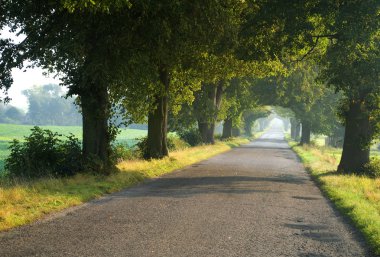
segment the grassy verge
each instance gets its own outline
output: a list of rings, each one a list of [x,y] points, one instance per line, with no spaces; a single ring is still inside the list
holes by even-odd
[[[364,235],[367,241],[377,254],[380,255],[380,179],[374,179],[362,176],[337,174],[336,170],[340,159],[340,151],[332,148],[309,146],[297,146],[294,142],[290,142],[293,149],[300,157],[306,167],[310,172],[313,178],[318,182],[325,193],[334,203],[341,212],[352,220],[355,225]]]
[[[228,141],[218,142],[214,145],[208,145],[195,147],[171,153],[170,157],[165,159],[148,161],[140,160],[123,162],[118,165],[120,171],[108,177],[102,177],[90,175],[79,175],[71,178],[61,179],[44,179],[32,182],[12,182],[0,181],[0,230],[4,230],[29,223],[47,214],[80,204],[108,193],[118,191],[143,181],[149,178],[153,178],[173,171],[184,167],[226,151],[241,144],[249,142],[247,139],[236,138]]]

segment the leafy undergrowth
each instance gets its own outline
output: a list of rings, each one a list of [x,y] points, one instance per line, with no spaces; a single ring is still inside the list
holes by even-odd
[[[364,176],[339,174],[336,171],[340,158],[340,154],[338,150],[331,148],[311,146],[297,146],[294,142],[290,142],[291,146],[300,157],[304,164],[311,174],[321,186],[322,189],[326,194],[335,204],[340,211],[351,219],[355,225],[364,235],[368,242],[373,248],[376,254],[380,255],[380,178],[375,179]]]
[[[34,182],[26,181],[0,181],[0,230],[6,230],[18,226],[29,223],[47,214],[80,204],[108,193],[116,192],[150,178],[156,177],[184,167],[226,151],[241,144],[248,142],[248,139],[236,138],[226,141],[218,142],[214,145],[207,145],[194,147],[171,153],[170,157],[160,160],[155,160],[149,161],[139,160],[123,162],[118,165],[120,171],[106,177],[80,174],[70,178],[56,179],[42,179]]]

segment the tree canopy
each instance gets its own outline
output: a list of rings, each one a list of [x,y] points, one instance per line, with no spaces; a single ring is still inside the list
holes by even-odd
[[[360,171],[369,160],[369,144],[380,133],[380,57],[380,1],[340,0],[336,1],[320,0],[296,1],[269,0],[151,1],[124,0],[110,1],[84,0],[42,1],[2,0],[1,5],[5,11],[0,13],[0,27],[25,36],[21,43],[5,38],[0,38],[0,89],[7,90],[12,84],[11,69],[38,66],[57,73],[69,90],[67,95],[75,95],[82,111],[83,121],[83,153],[87,161],[98,164],[97,170],[110,170],[110,144],[116,133],[111,117],[115,111],[129,121],[148,121],[147,158],[161,158],[168,155],[167,139],[168,121],[174,127],[197,127],[204,143],[213,143],[216,124],[224,119],[226,137],[232,136],[232,127],[244,126],[249,135],[254,119],[267,113],[263,105],[280,105],[291,108],[298,123],[302,123],[302,143],[310,143],[310,133],[332,133],[337,124],[336,112],[340,114],[346,129],[340,170],[347,172]],[[26,92],[30,97],[36,92]],[[360,148],[356,147],[356,141],[360,142]]]

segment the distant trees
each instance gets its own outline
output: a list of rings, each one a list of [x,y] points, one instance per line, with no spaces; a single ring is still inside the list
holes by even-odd
[[[8,105],[0,104],[0,123],[22,124],[37,125],[47,125],[70,126],[81,125],[82,121],[81,120],[82,118],[77,107],[74,103],[74,98],[71,97],[65,98],[66,93],[59,85],[51,84],[40,86],[35,86],[31,89],[25,90],[21,93],[27,98],[28,106],[26,113],[22,110],[12,105]]]
[[[20,124],[24,123],[25,119],[25,115],[24,111],[16,107],[12,106],[6,106],[0,103],[0,123],[19,124]]]
[[[271,112],[268,108],[264,107],[257,107],[255,108],[249,109],[244,111],[243,115],[244,129],[246,135],[248,136],[252,136],[252,128],[256,120],[267,117],[271,114]]]
[[[39,125],[61,125],[65,126],[70,125],[81,125],[81,116],[77,108],[74,103],[74,98],[70,97],[64,99],[65,93],[60,85],[51,84],[33,87],[32,89],[24,90],[23,93],[27,98],[29,105],[28,110],[26,114],[25,121],[26,124]]]
[[[318,134],[329,134],[335,121],[338,117],[337,109],[339,105],[340,97],[335,92],[319,82],[317,80],[319,72],[319,67],[310,65],[302,66],[298,65],[288,76],[279,78],[277,90],[278,97],[277,102],[282,106],[287,107],[292,110],[294,114],[293,125],[297,126],[297,120],[302,124],[300,143],[303,144],[310,144],[311,133]],[[297,134],[297,130],[292,132]]]
[[[83,156],[98,167],[94,168],[107,174],[113,165],[110,159],[110,143],[117,133],[110,117],[118,110],[129,122],[148,121],[148,133],[146,158],[161,158],[168,155],[167,131],[176,127],[198,128],[201,141],[213,144],[215,124],[224,120],[224,137],[231,137],[233,128],[245,122],[247,135],[255,118],[266,113],[257,110],[258,105],[282,105],[294,111],[293,124],[302,123],[302,143],[310,143],[310,133],[326,133],[337,128],[334,114],[338,108],[345,120],[346,134],[340,170],[349,172],[361,170],[369,159],[369,143],[379,132],[380,114],[379,14],[380,2],[376,0],[362,1],[284,1],[280,0],[262,1],[217,0],[203,1],[166,0],[162,1],[132,0],[126,1],[56,0],[2,0],[2,7],[8,11],[0,13],[0,27],[6,26],[25,35],[25,39],[20,44],[8,39],[0,39],[0,89],[8,89],[12,83],[11,68],[25,66],[27,60],[32,65],[58,72],[64,84],[69,87],[68,96],[77,95],[83,118]],[[61,101],[49,101],[63,92],[46,88],[49,93],[43,96],[37,91],[24,92],[31,100],[31,111],[28,117],[42,122],[43,118],[58,123],[59,115],[51,116],[39,107],[45,103],[49,109],[67,113]],[[343,105],[337,106],[336,90],[344,97]]]

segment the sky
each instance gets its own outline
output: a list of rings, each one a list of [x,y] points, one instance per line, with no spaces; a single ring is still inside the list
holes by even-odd
[[[24,109],[22,110],[27,111],[28,106],[28,102],[26,98],[22,93],[23,90],[31,88],[36,85],[42,85],[54,83],[55,84],[59,84],[60,80],[53,78],[55,74],[52,74],[48,76],[43,75],[44,70],[39,68],[27,69],[20,70],[16,68],[12,70],[13,81],[14,81],[12,86],[8,91],[8,96],[12,99],[9,104]],[[10,37],[16,42],[18,42],[24,38],[22,35],[17,37],[15,34],[10,33],[7,29],[0,30],[0,37]]]

